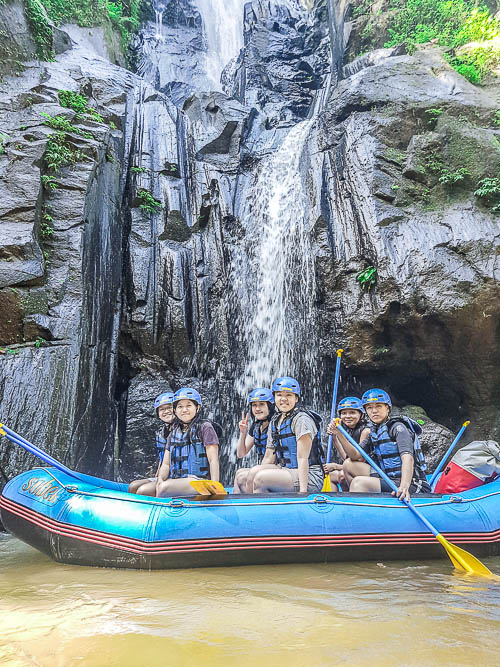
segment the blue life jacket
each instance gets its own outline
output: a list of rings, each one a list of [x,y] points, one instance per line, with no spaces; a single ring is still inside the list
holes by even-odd
[[[180,478],[192,475],[202,478],[209,478],[209,466],[205,447],[201,439],[202,438],[196,434],[201,433],[201,423],[198,428],[193,429],[194,433],[189,430],[184,431],[178,426],[173,429],[169,436],[170,450],[170,478]]]
[[[391,427],[399,423],[401,423],[408,428],[413,438],[413,446],[414,466],[413,479],[425,480],[426,464],[418,437],[421,434],[422,430],[419,424],[410,418],[403,416],[397,416],[379,425],[372,424],[370,432],[370,438],[375,460],[390,479],[401,479],[402,459],[396,442],[391,434]]]
[[[260,464],[265,454],[267,445],[268,425],[263,431],[262,428],[263,421],[255,421],[252,432],[252,436],[254,440],[254,446],[257,453],[258,459],[258,464]]]
[[[272,441],[275,449],[276,457],[276,463],[282,467],[293,468],[298,468],[297,450],[297,441],[294,433],[292,430],[292,421],[299,413],[304,413],[311,417],[319,430],[313,438],[309,459],[309,466],[317,465],[321,465],[324,459],[324,452],[321,443],[321,417],[315,412],[296,407],[291,412],[287,413],[279,426],[277,421],[281,418],[282,413],[276,413],[271,420],[270,424],[272,436]]]
[[[156,444],[159,460],[161,462],[163,461],[167,440],[170,430],[170,424],[166,424],[158,430],[155,435],[156,440]]]

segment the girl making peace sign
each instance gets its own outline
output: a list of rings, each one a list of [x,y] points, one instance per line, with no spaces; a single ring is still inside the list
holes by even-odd
[[[241,468],[236,472],[233,493],[253,493],[253,479],[255,474],[261,467],[261,463],[265,453],[267,442],[267,432],[270,420],[274,412],[274,398],[272,392],[265,388],[257,388],[251,392],[248,398],[252,419],[250,428],[248,424],[249,413],[242,412],[242,418],[239,424],[240,435],[237,447],[237,458],[244,458],[255,447],[258,464],[250,468]]]

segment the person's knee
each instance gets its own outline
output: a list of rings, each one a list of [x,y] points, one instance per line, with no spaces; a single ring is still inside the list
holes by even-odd
[[[135,494],[139,491],[138,490],[142,485],[144,483],[143,480],[134,480],[129,484],[128,491],[130,493]]]
[[[372,489],[369,488],[369,478],[361,477],[363,476],[354,477],[354,478],[351,482],[349,490],[352,492],[365,492]]]
[[[254,476],[253,479],[253,488],[254,492],[258,493],[259,492],[265,487],[265,475],[264,471],[257,471]]]

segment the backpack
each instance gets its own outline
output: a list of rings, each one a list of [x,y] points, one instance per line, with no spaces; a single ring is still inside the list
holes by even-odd
[[[439,494],[458,493],[487,483],[500,474],[500,446],[496,441],[489,440],[485,441],[474,441],[458,450],[444,470],[433,491]]]

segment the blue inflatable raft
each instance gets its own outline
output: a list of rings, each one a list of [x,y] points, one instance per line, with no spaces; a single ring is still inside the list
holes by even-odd
[[[441,546],[409,509],[389,494],[368,495],[345,493],[246,495],[175,497],[158,499],[129,494],[124,485],[77,473],[78,479],[56,468],[37,468],[15,477],[4,487],[0,500],[1,516],[4,526],[19,538],[60,562],[79,565],[147,569],[178,568],[256,564],[435,558],[447,556]],[[454,496],[414,495],[413,502],[449,541],[470,551],[477,556],[491,556],[500,554],[500,480]]]

